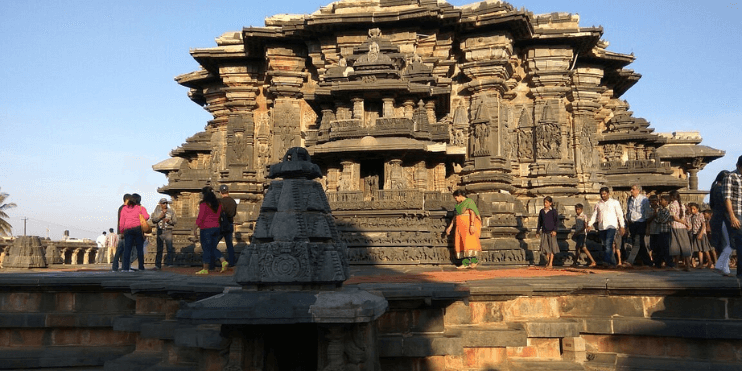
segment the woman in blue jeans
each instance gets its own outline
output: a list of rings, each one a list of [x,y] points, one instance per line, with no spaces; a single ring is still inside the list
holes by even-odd
[[[202,259],[202,270],[195,273],[198,275],[207,275],[209,271],[209,263],[212,257],[221,261],[222,268],[221,273],[227,270],[228,263],[217,248],[220,234],[220,224],[219,219],[221,212],[221,205],[215,195],[211,187],[206,186],[202,190],[202,200],[199,206],[199,212],[193,231],[195,236],[197,228],[201,230],[200,237],[203,252]]]

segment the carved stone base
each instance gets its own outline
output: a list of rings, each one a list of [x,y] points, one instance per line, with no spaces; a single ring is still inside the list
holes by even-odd
[[[420,264],[447,265],[457,263],[452,249],[441,247],[367,247],[363,248],[348,248],[348,259],[351,264],[357,264],[402,265],[409,264],[413,265]],[[480,254],[479,259],[482,264],[503,265],[523,265],[528,264],[526,257],[525,251],[521,249],[495,249],[493,250],[485,250]]]

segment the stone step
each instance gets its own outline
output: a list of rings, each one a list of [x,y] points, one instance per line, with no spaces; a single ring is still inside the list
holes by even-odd
[[[133,350],[132,346],[116,347],[106,346],[94,347],[72,346],[58,347],[0,347],[0,370],[17,369],[44,368],[87,367],[101,367],[108,361],[119,357]]]
[[[739,371],[742,367],[739,363],[720,362],[716,362],[708,360],[686,359],[663,357],[630,356],[628,355],[608,353],[596,353],[589,356],[590,360],[584,363],[585,370],[592,371],[614,370],[619,371],[676,371],[680,370],[687,371]]]
[[[514,347],[527,345],[527,335],[521,324],[505,324],[489,323],[487,324],[481,324],[461,325],[447,326],[446,331],[446,335],[451,336],[461,337],[461,342],[463,347],[471,348],[478,347]]]
[[[162,360],[163,356],[163,352],[144,352],[138,351],[123,356],[113,360],[105,362],[105,371],[121,371],[142,370],[146,370],[159,364]]]
[[[462,337],[454,336],[449,336],[442,334],[418,334],[420,335],[404,336],[400,335],[388,336],[381,336],[378,341],[379,351],[379,356],[388,358],[395,357],[419,357],[442,356],[454,356],[463,354]]]
[[[542,320],[535,320],[524,322],[522,324],[528,338],[554,338],[579,337],[583,324],[581,321],[572,319],[544,319]]]
[[[509,371],[530,371],[534,370],[545,371],[586,371],[585,367],[580,363],[565,361],[545,360],[541,361],[529,360],[511,360]]]

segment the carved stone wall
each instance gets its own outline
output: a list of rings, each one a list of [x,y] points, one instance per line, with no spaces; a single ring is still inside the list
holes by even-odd
[[[352,263],[421,263],[446,261],[450,243],[439,236],[453,206],[449,193],[454,189],[465,189],[476,199],[483,216],[482,244],[486,251],[484,262],[522,262],[531,255],[537,207],[546,194],[559,199],[565,205],[595,202],[601,185],[621,191],[638,182],[655,193],[677,189],[698,193],[695,173],[724,152],[702,146],[694,135],[665,136],[654,133],[646,120],[635,117],[621,97],[641,76],[628,68],[635,56],[608,51],[600,27],[580,27],[578,15],[563,13],[537,15],[502,2],[485,2],[457,8],[443,2],[374,0],[361,3],[345,2],[324,7],[312,15],[285,15],[267,18],[265,27],[248,27],[239,32],[228,32],[217,39],[217,47],[190,51],[203,69],[176,77],[178,83],[189,88],[189,97],[214,115],[204,131],[193,136],[170,154],[174,157],[154,166],[168,177],[168,184],[158,190],[173,197],[173,207],[186,219],[195,217],[196,192],[205,185],[229,184],[232,197],[240,199],[236,229],[238,242],[251,237],[266,185],[266,169],[290,147],[305,146],[322,171],[319,181],[335,211],[394,224],[412,214],[422,223],[419,228],[403,231],[378,229],[341,218],[341,235],[349,244]],[[565,229],[559,238],[568,238],[569,231]]]

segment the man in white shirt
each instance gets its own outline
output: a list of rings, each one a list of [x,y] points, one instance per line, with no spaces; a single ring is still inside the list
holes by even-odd
[[[629,231],[629,236],[632,246],[631,252],[627,261],[628,265],[634,264],[637,254],[645,266],[651,266],[652,262],[647,248],[645,239],[647,227],[647,220],[652,213],[649,200],[642,192],[642,187],[637,184],[631,185],[631,195],[627,202],[627,208],[626,219]]]
[[[617,228],[621,236],[625,234],[623,212],[620,204],[617,200],[610,198],[610,192],[608,187],[602,187],[600,190],[601,200],[595,206],[590,220],[586,229],[588,232],[597,221],[598,225],[599,235],[604,247],[604,255],[602,265],[615,267],[615,261],[613,255],[613,241],[615,239]]]
[[[105,249],[106,247],[106,233],[104,230],[101,235],[97,237],[96,242],[98,248],[95,261],[97,263],[102,263],[104,255],[106,255]]]

